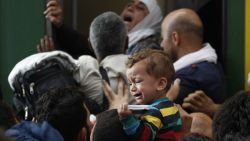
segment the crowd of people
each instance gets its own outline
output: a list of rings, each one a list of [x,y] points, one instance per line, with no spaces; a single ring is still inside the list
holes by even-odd
[[[110,11],[98,15],[92,22],[89,28],[89,37],[85,37],[78,32],[66,26],[63,22],[63,10],[58,0],[49,0],[44,13],[45,17],[53,24],[53,36],[44,35],[37,46],[38,53],[29,56],[17,63],[10,73],[8,80],[14,94],[12,107],[5,103],[0,88],[0,141],[7,141],[109,141],[113,140],[122,141],[236,141],[250,141],[250,134],[248,129],[250,122],[250,92],[241,91],[230,98],[226,98],[224,75],[215,51],[209,43],[203,43],[203,23],[195,11],[185,8],[175,10],[167,14],[164,19],[160,6],[156,0],[133,0],[128,3],[120,15]]]

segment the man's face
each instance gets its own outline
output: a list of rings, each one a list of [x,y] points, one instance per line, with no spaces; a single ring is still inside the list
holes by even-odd
[[[165,52],[167,52],[171,57],[172,61],[176,61],[177,57],[176,58],[176,53],[174,45],[171,40],[171,34],[170,36],[171,32],[169,35],[168,27],[166,22],[164,22],[162,23],[161,32],[161,38],[162,38],[161,42],[161,46]]]
[[[128,31],[132,30],[134,26],[144,19],[144,17],[146,17],[149,13],[149,11],[145,4],[138,0],[133,0],[126,5],[128,6],[126,6],[121,14],[122,19],[123,19],[125,24],[126,24]]]
[[[130,92],[138,104],[149,104],[153,102],[153,101],[157,99],[157,93],[156,95],[157,89],[157,88],[159,85],[159,80],[154,77],[153,76],[148,74],[146,71],[147,64],[145,60],[141,60],[133,65],[132,67],[127,69],[127,74],[128,82],[130,86]]]

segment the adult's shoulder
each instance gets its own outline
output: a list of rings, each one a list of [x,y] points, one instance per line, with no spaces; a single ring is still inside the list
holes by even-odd
[[[161,49],[160,44],[160,34],[156,33],[156,34],[151,35],[144,38],[143,38],[136,43],[130,47],[129,47],[127,52],[129,53],[127,54],[131,54],[131,55],[138,52],[142,49],[146,48],[157,49]]]
[[[212,75],[220,75],[222,73],[221,70],[220,66],[217,64],[205,61],[202,62],[196,63],[195,63],[188,66],[179,70],[176,72],[177,76],[187,76],[191,77],[194,76],[198,77],[196,76],[210,77]]]

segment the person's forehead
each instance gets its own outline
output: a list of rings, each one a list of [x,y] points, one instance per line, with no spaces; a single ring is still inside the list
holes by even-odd
[[[129,74],[132,75],[130,74],[135,75],[146,71],[146,69],[147,63],[145,59],[144,59],[142,60],[141,60],[135,63],[132,67],[127,69],[127,74]]]
[[[139,0],[131,0],[131,3],[137,4],[141,6],[143,6],[147,8],[146,4]]]

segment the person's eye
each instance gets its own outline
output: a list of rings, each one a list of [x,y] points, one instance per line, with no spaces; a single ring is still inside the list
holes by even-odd
[[[143,4],[139,4],[138,6],[137,4],[137,7],[139,10],[146,11],[147,7]]]
[[[132,6],[133,4],[133,2],[129,2],[126,7],[127,7],[127,8]]]
[[[138,6],[137,8],[142,11],[144,11],[146,9],[142,6]]]
[[[135,83],[138,84],[142,82],[144,80],[135,80]]]

